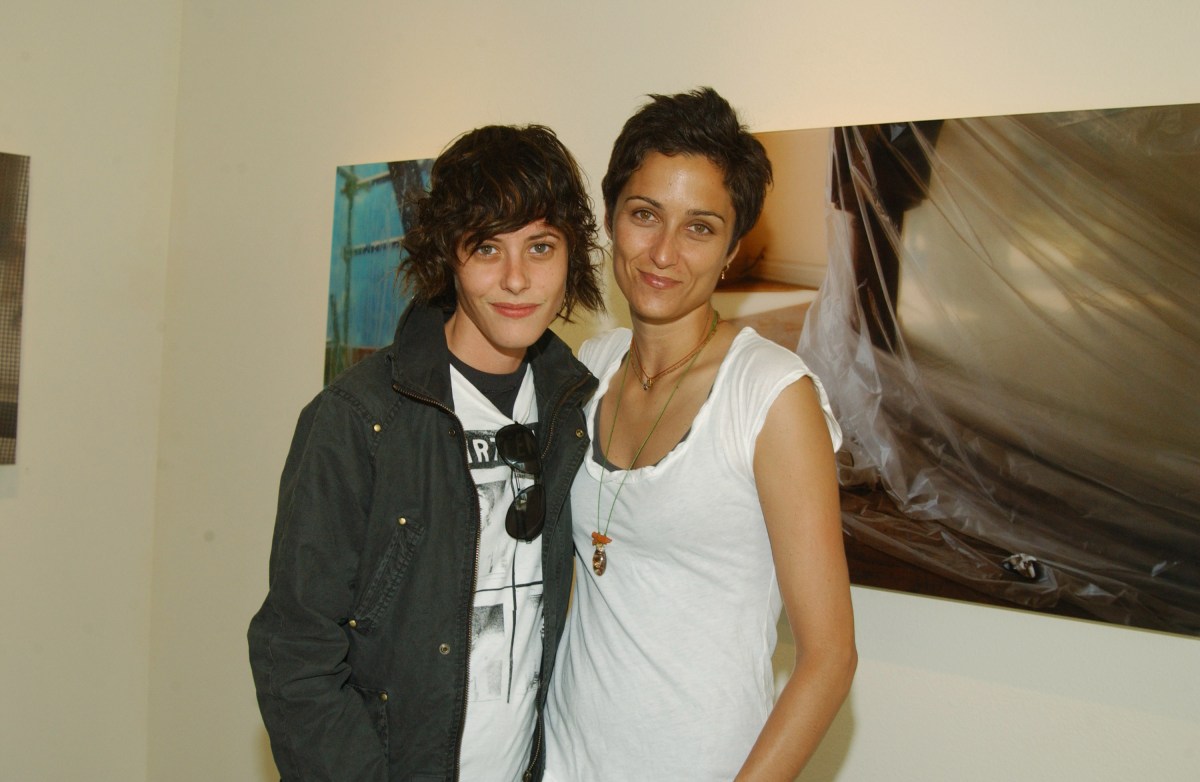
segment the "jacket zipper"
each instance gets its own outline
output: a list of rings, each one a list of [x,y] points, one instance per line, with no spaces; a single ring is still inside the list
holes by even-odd
[[[535,727],[535,742],[530,764],[523,773],[522,778],[522,782],[531,782],[540,754],[544,729],[544,715],[538,715]]]

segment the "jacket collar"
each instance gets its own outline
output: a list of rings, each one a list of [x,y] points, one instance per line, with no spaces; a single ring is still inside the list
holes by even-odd
[[[394,386],[409,387],[432,396],[449,406],[452,400],[449,371],[449,354],[444,331],[445,314],[442,309],[425,305],[409,304],[399,319],[393,344],[388,348],[388,357]]]
[[[411,388],[433,397],[453,409],[449,367],[450,356],[445,337],[444,324],[448,313],[440,307],[415,304],[409,305],[399,319],[394,342],[388,349],[393,383],[400,387]],[[539,396],[587,372],[557,335],[548,329],[528,350],[527,357],[534,369],[535,381],[540,389]]]

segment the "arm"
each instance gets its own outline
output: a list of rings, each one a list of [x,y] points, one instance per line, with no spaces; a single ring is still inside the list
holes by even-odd
[[[270,564],[270,588],[265,602],[251,622],[248,635],[251,662],[260,708],[278,768],[284,780],[387,780],[387,757],[363,697],[350,685],[349,644],[342,624],[352,615],[355,579],[371,497],[371,470],[362,418],[342,400],[325,393],[302,412],[283,472]]]
[[[857,662],[848,576],[841,531],[839,496],[832,445],[813,384],[806,378],[787,387],[773,404],[756,444],[754,470],[785,610],[794,633],[797,649],[795,668],[736,779],[741,780],[792,780],[802,770],[818,745],[848,693]]]

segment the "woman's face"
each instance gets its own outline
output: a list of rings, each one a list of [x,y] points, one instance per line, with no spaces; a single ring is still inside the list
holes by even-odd
[[[613,242],[614,275],[635,319],[647,322],[671,322],[703,308],[707,314],[707,305],[724,267],[737,252],[737,246],[730,247],[734,226],[735,211],[720,169],[706,157],[682,154],[671,157],[652,151],[628,180],[618,196],[606,227]]]
[[[455,272],[456,309],[446,324],[447,343],[452,353],[469,365],[484,372],[499,373],[512,372],[518,368],[527,348],[535,342],[555,319],[563,304],[568,264],[568,243],[560,231],[541,219],[511,232],[492,236],[472,249],[460,244]]]

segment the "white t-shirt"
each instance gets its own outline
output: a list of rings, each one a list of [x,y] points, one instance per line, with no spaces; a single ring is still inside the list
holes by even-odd
[[[529,478],[513,476],[512,470],[500,459],[495,446],[495,432],[515,420],[500,413],[490,401],[452,366],[451,377],[455,411],[463,425],[472,476],[477,486],[481,515],[477,586],[474,598],[470,678],[464,734],[460,759],[462,780],[517,780],[528,763],[535,726],[535,704],[542,650],[543,594],[541,537],[527,543],[510,538],[505,529],[505,518],[514,494],[514,480],[521,489],[533,482]],[[526,373],[513,408],[517,420],[534,428],[537,411],[532,370]]]
[[[591,780],[731,780],[740,768],[774,704],[772,663],[781,600],[753,472],[754,445],[771,406],[782,390],[807,374],[817,386],[835,450],[842,439],[822,388],[798,356],[746,329],[738,333],[686,438],[659,463],[629,471],[607,470],[590,457],[581,467],[572,489],[576,586],[574,604],[558,654],[547,713],[547,782],[587,782]],[[595,430],[595,411],[629,346],[630,332],[624,328],[586,342],[579,356],[601,382],[587,410],[588,430]],[[607,572],[597,577],[592,570],[592,530],[603,530],[611,509]]]

